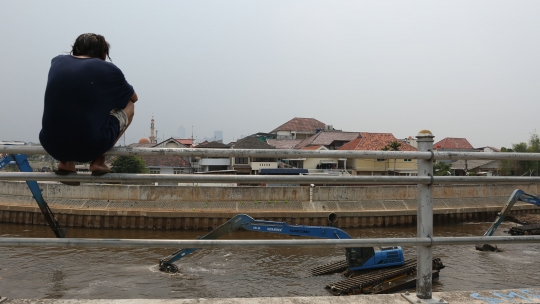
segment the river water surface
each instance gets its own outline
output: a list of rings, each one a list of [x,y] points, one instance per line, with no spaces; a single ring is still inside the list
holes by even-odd
[[[344,259],[344,250],[339,248],[263,248],[259,247],[202,249],[178,261],[181,272],[173,275],[161,273],[156,269],[159,259],[172,253],[175,249],[141,248],[6,247],[0,247],[0,296],[11,298],[62,298],[66,299],[163,298],[260,297],[283,296],[324,296],[331,295],[323,288],[328,283],[339,281],[343,278],[338,274],[316,277],[309,277],[309,268]],[[434,257],[440,257],[446,266],[441,272],[439,280],[434,281],[433,291],[444,291],[538,287],[538,274],[540,270],[540,244],[505,244],[499,246],[504,252],[478,252],[471,246],[440,246],[434,248]],[[67,237],[94,238],[192,239],[208,231],[120,230],[69,228]],[[416,227],[345,229],[351,236],[357,238],[394,237],[416,237]],[[53,237],[52,233],[47,226],[8,224],[0,223],[0,237]],[[481,236],[491,223],[476,223],[444,226],[435,226],[434,236]],[[221,239],[288,239],[288,236],[242,231],[237,231]],[[406,258],[415,257],[415,247],[404,247]],[[496,235],[508,235],[503,232],[515,224],[503,223]]]

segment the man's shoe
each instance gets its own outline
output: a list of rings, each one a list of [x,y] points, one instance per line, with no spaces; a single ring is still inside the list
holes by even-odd
[[[68,170],[60,168],[59,168],[53,172],[58,175],[66,175],[77,174],[77,172],[72,170]],[[61,183],[72,186],[80,186],[80,182],[78,181],[60,181]]]

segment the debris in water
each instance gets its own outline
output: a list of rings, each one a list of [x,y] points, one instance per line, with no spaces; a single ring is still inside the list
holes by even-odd
[[[488,244],[484,244],[482,245],[477,245],[475,246],[476,250],[483,251],[501,252],[503,251],[499,249],[495,246]]]

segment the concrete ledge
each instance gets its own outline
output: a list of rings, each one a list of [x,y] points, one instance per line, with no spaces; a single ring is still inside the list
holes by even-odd
[[[392,294],[388,295],[365,295],[334,297],[276,297],[254,298],[210,298],[188,299],[8,299],[1,304],[28,304],[32,303],[51,304],[103,304],[107,303],[118,304],[131,303],[140,304],[144,303],[163,304],[192,304],[197,303],[216,304],[220,303],[261,304],[371,304],[383,304],[392,303],[405,304],[410,303],[400,294]],[[478,304],[509,303],[540,303],[540,288],[525,288],[521,289],[474,291],[434,292],[432,297],[436,299],[441,299],[449,303],[458,304]]]

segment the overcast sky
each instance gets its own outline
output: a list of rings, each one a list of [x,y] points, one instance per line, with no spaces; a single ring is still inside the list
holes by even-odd
[[[295,117],[312,117],[343,131],[389,132],[400,138],[417,135],[421,129],[431,130],[437,141],[447,137],[465,137],[475,147],[488,146],[501,147],[528,140],[539,124],[540,102],[540,1],[276,1],[56,1],[20,1],[0,0],[0,140],[18,140],[38,142],[47,75],[52,57],[69,52],[76,37],[81,33],[92,32],[104,35],[111,45],[111,58],[134,87],[139,97],[134,121],[126,133],[127,144],[149,136],[150,119],[154,116],[159,138],[178,137],[180,126],[185,128],[187,137],[191,137],[192,126],[195,138],[213,137],[215,130],[223,130],[225,143],[256,132],[268,132]]]

